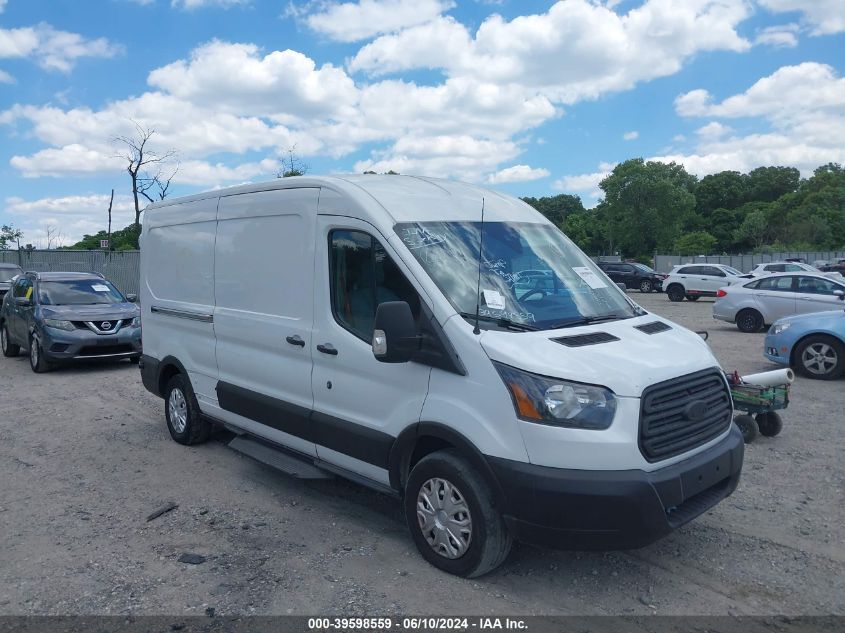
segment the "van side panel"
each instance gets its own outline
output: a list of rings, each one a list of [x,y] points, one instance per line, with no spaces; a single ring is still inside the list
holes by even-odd
[[[220,199],[214,269],[216,306],[214,314],[219,377],[217,409],[210,414],[243,429],[308,454],[314,454],[309,415],[313,405],[311,382],[312,358],[314,228],[319,188],[298,188],[227,196]]]
[[[213,268],[217,197],[163,207],[148,211],[144,221],[144,234],[141,253],[141,299],[144,354],[160,360],[170,356],[178,359],[186,369],[200,403],[214,397],[217,374],[215,351],[213,315],[214,305]]]

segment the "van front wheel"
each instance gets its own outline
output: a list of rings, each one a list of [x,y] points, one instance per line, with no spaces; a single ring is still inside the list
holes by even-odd
[[[168,429],[173,440],[181,444],[190,445],[203,442],[208,439],[211,431],[211,425],[209,421],[201,416],[196,398],[189,381],[183,374],[177,374],[170,379],[165,390],[165,415]]]
[[[489,487],[471,465],[454,450],[449,449],[431,453],[419,461],[412,470],[405,488],[404,505],[407,522],[418,550],[429,563],[446,572],[463,577],[478,577],[498,567],[508,555],[512,541],[501,515],[493,506],[493,498]]]

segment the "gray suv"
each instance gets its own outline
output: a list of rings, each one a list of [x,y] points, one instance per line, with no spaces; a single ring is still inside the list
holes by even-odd
[[[0,310],[0,339],[3,355],[7,357],[17,356],[22,348],[28,350],[32,370],[39,373],[49,370],[56,363],[73,360],[110,359],[128,359],[137,363],[141,353],[140,310],[133,295],[125,296],[104,277],[91,273],[55,272],[36,273],[28,272],[19,276],[3,300]]]

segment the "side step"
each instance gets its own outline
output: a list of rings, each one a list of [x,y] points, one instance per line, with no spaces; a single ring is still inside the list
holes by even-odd
[[[227,446],[245,455],[294,477],[301,479],[331,479],[332,475],[318,468],[304,460],[288,453],[276,449],[266,444],[254,440],[243,434],[232,439]]]

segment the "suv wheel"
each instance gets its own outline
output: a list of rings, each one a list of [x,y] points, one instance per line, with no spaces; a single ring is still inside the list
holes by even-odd
[[[197,400],[187,377],[182,374],[177,374],[170,379],[165,390],[165,415],[168,429],[173,440],[184,445],[198,444],[207,440],[211,432],[211,423],[201,416]]]
[[[29,355],[31,370],[36,373],[43,373],[49,371],[51,367],[44,354],[43,349],[37,337],[32,336],[30,340],[30,353]]]
[[[510,551],[512,540],[501,515],[494,507],[492,494],[486,483],[470,464],[453,449],[433,452],[419,461],[411,472],[406,485],[403,504],[407,523],[419,552],[429,563],[446,572],[463,577],[478,577],[493,570],[503,562]]]
[[[685,297],[685,292],[683,287],[679,284],[671,284],[667,290],[667,295],[670,301],[677,302],[683,301]]]
[[[5,357],[14,357],[18,356],[20,349],[19,345],[12,343],[9,337],[7,325],[4,323],[0,328],[0,345],[2,348],[2,352]]]
[[[642,280],[640,283],[640,291],[643,293],[651,293],[653,290],[653,283],[649,280]]]

